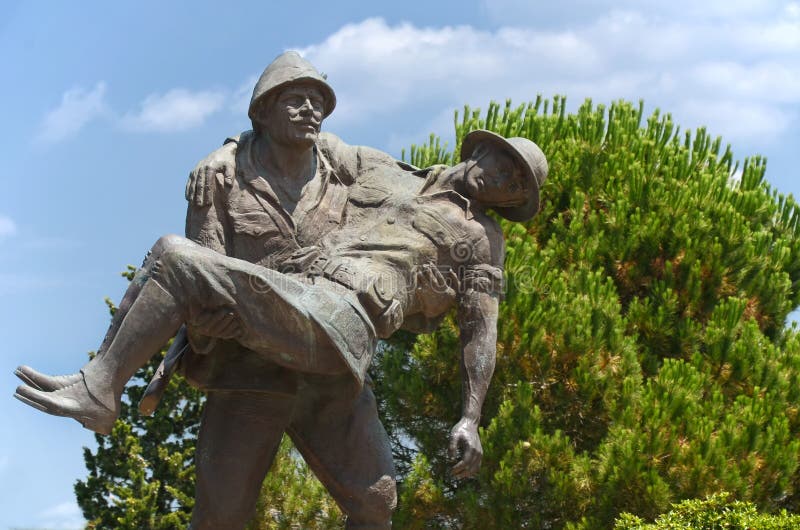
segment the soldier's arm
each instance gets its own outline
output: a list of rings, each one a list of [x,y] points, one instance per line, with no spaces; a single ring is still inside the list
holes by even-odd
[[[227,176],[224,172],[235,173],[236,142],[230,142],[199,163],[198,168],[213,157],[220,168],[225,168],[225,171],[217,171],[212,174],[209,166],[205,178],[202,205],[197,199],[197,195],[187,196],[188,204],[185,232],[187,238],[203,246],[224,254],[228,254],[226,243],[229,222],[225,213],[225,206],[226,190],[232,185],[233,179]]]
[[[450,448],[451,457],[455,457],[461,451],[461,459],[452,469],[454,478],[465,478],[473,476],[478,472],[482,457],[482,450],[478,430],[483,405],[495,367],[499,294],[473,290],[462,295],[457,314],[458,325],[460,329],[461,348],[462,400],[462,418],[451,431]]]
[[[403,162],[380,150],[367,146],[349,145],[330,132],[321,132],[318,139],[317,146],[328,159],[337,175],[344,180],[348,185],[364,179],[369,179],[373,177],[375,172],[379,172],[384,168],[400,168],[408,171],[417,169]]]
[[[227,191],[230,185],[221,174],[215,174],[210,183],[210,201],[200,206],[189,199],[186,219],[185,236],[198,244],[220,253],[230,255],[226,235],[229,231],[230,224],[225,207]],[[234,338],[239,335],[241,329],[229,309],[224,307],[215,311],[196,316],[197,321],[187,334],[183,334],[184,341],[188,339],[195,351],[208,351],[216,341],[208,337],[227,338]],[[227,152],[228,156],[223,161],[230,166],[232,172],[235,168],[235,150]]]
[[[216,203],[217,199],[215,198],[212,204],[198,206],[190,202],[187,210],[185,232],[187,238],[203,246],[223,254],[227,254],[226,247],[225,228],[220,217],[220,213]]]
[[[500,300],[503,288],[502,267],[504,252],[502,234],[496,224],[487,227],[489,233],[474,247],[478,261],[462,270],[460,281],[457,320],[460,331],[462,388],[462,418],[451,431],[450,452],[453,458],[461,451],[461,457],[452,470],[454,478],[468,478],[478,473],[482,458],[482,450],[478,430],[483,405],[494,371],[496,360],[497,325]]]

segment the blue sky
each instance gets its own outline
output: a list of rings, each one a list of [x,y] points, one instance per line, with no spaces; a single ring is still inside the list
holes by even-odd
[[[71,487],[84,473],[81,446],[93,446],[93,436],[74,421],[46,416],[12,399],[15,366],[24,362],[51,373],[73,373],[99,343],[109,319],[102,298],[120,299],[126,282],[117,275],[128,264],[137,264],[158,235],[183,232],[185,178],[193,166],[227,136],[249,128],[245,110],[256,76],[284,49],[298,49],[328,76],[340,103],[324,126],[350,143],[372,145],[399,156],[400,148],[425,141],[430,131],[452,139],[452,112],[466,103],[484,108],[490,99],[524,102],[539,94],[565,94],[573,107],[589,96],[596,102],[644,98],[649,107],[671,112],[683,129],[704,125],[730,143],[739,159],[759,152],[769,158],[767,178],[781,193],[800,193],[800,1],[711,0],[704,2],[569,0],[547,3],[518,0],[472,0],[425,2],[305,2],[299,6],[267,2],[89,2],[11,1],[0,6],[0,63],[4,72],[0,95],[0,303],[0,384],[7,396],[0,403],[0,528],[79,528],[82,520]]]

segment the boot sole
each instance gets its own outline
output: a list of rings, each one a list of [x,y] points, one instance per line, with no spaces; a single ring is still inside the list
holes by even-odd
[[[95,419],[83,416],[77,417],[62,411],[50,408],[43,404],[15,392],[14,397],[26,404],[36,409],[51,415],[62,417],[72,418],[79,423],[85,428],[98,434],[107,435],[111,434],[113,427],[113,423],[110,425],[104,424]]]

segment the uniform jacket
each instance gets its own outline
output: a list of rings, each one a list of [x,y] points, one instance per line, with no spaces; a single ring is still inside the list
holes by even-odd
[[[276,270],[298,250],[318,243],[320,238],[343,225],[350,193],[359,176],[381,166],[395,166],[397,161],[385,153],[366,147],[348,145],[331,133],[321,133],[315,146],[317,173],[305,189],[292,215],[282,207],[268,177],[260,168],[253,149],[255,133],[248,131],[230,141],[237,143],[235,151],[224,147],[218,153],[229,157],[227,164],[235,168],[235,178],[228,183],[221,177],[216,181],[212,204],[201,207],[189,203],[186,221],[186,236],[197,243],[226,255]],[[190,382],[202,389],[211,390],[233,389],[284,392],[292,392],[296,377],[288,370],[266,362],[234,341],[205,340],[201,337],[192,337],[192,347],[203,354],[190,350],[183,357],[179,368]]]

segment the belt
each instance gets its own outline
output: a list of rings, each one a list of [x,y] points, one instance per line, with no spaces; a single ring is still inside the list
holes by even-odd
[[[402,323],[403,318],[401,305],[394,297],[394,292],[386,288],[376,275],[366,273],[345,260],[333,259],[323,256],[317,256],[306,272],[311,276],[320,276],[339,284],[353,291],[361,304],[373,321],[378,337],[385,338],[392,334]]]

